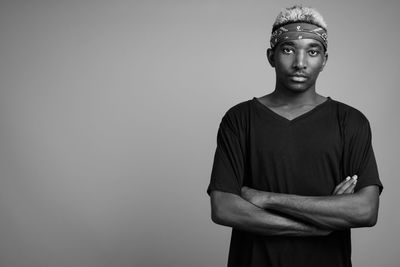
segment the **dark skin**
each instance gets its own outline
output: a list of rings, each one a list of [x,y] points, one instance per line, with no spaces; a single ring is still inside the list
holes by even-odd
[[[216,223],[240,229],[265,235],[308,236],[328,235],[331,231],[359,227],[366,227],[373,226],[377,219],[379,203],[379,190],[377,186],[367,186],[354,193],[354,189],[357,181],[355,174],[348,174],[353,176],[338,184],[330,196],[314,197],[292,195],[261,191],[243,186],[241,196],[215,190],[211,194],[212,220]],[[320,72],[324,69],[328,56],[321,43],[312,39],[303,39],[280,43],[274,50],[268,48],[267,53],[268,61],[275,70],[276,76],[275,91],[258,99],[263,104],[276,113],[287,120],[291,120],[309,111],[325,101],[327,98],[316,93],[316,81]],[[279,210],[279,215],[273,212]]]
[[[323,46],[318,41],[311,39],[303,39],[280,43],[274,50],[270,49],[267,50],[267,57],[270,64],[275,70],[276,76],[276,80],[275,89],[272,93],[259,98],[259,101],[272,110],[282,116],[290,120],[312,109],[326,100],[326,98],[316,93],[316,81],[320,73],[324,68],[328,59],[328,55],[324,50]]]

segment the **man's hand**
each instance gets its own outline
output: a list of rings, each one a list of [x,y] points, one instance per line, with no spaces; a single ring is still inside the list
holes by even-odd
[[[332,194],[333,195],[350,194],[354,193],[354,189],[356,185],[357,181],[357,175],[353,175],[352,177],[348,176],[345,180],[336,186]]]

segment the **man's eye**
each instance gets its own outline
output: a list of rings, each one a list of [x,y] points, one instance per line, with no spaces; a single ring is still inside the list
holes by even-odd
[[[319,51],[315,50],[310,50],[309,53],[310,56],[317,56],[319,53]]]
[[[288,54],[290,54],[294,52],[293,49],[289,48],[284,48],[282,49],[283,53]]]

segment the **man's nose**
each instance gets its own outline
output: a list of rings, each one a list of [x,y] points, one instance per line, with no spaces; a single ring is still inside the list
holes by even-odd
[[[305,69],[307,67],[306,56],[305,52],[303,51],[297,51],[296,55],[295,53],[295,58],[293,64],[294,68],[299,69]]]

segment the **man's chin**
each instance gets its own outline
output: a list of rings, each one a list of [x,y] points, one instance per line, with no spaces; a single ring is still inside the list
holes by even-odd
[[[303,83],[295,83],[297,84],[292,84],[286,88],[295,93],[301,93],[307,91],[312,87],[307,84]]]

